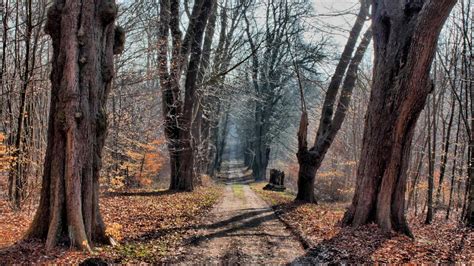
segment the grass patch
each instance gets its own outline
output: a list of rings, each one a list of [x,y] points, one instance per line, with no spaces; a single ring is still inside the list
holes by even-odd
[[[232,187],[233,192],[236,197],[240,199],[245,200],[244,192],[243,189],[243,185],[239,184],[233,184]]]
[[[272,191],[268,190],[263,190],[263,187],[267,184],[263,182],[258,182],[256,183],[252,183],[250,184],[250,188],[266,201],[268,203],[272,205],[276,205],[285,204],[292,202],[295,198],[295,195],[287,191],[279,192]]]
[[[164,255],[167,247],[158,244],[154,245],[151,243],[130,243],[123,245],[119,246],[112,251],[119,259],[123,263],[133,262],[138,260],[139,261],[143,260],[148,261],[156,254],[157,256]]]

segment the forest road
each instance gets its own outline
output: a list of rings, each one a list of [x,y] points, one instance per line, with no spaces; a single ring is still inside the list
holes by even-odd
[[[232,264],[298,264],[305,263],[305,250],[297,239],[278,218],[271,207],[251,190],[249,186],[243,182],[231,182],[226,184],[224,192],[220,202],[215,206],[202,226],[193,232],[188,245],[184,247],[187,253],[180,262],[187,264],[221,264],[225,265]],[[229,181],[239,179],[239,171],[232,170],[232,174],[235,178],[229,177]]]

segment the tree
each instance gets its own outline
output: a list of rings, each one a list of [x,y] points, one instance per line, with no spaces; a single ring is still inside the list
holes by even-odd
[[[314,184],[316,173],[320,167],[323,160],[338,131],[341,127],[351,100],[352,92],[357,79],[357,73],[359,65],[372,38],[372,34],[371,30],[367,30],[362,39],[355,53],[354,52],[357,40],[361,32],[369,11],[368,1],[363,0],[357,18],[352,28],[348,39],[326,93],[319,126],[314,144],[311,148],[308,148],[307,138],[308,116],[304,109],[300,121],[300,127],[298,133],[298,151],[297,156],[299,165],[298,180],[298,192],[295,200],[313,203],[316,202],[314,194]],[[334,113],[334,106],[339,92],[341,90],[336,111]]]
[[[120,27],[115,27],[114,22],[117,15],[117,7],[114,0],[100,1],[70,1],[56,0],[49,9],[45,29],[52,39],[53,49],[51,80],[51,99],[47,150],[45,159],[40,202],[36,214],[27,234],[26,238],[38,238],[46,240],[46,248],[50,249],[64,240],[81,249],[90,251],[92,242],[108,242],[98,204],[99,190],[99,171],[101,167],[101,154],[105,139],[107,127],[105,108],[107,97],[110,90],[114,73],[113,55],[123,51],[124,33]]]
[[[258,19],[244,14],[245,30],[249,47],[253,51],[260,50],[252,54],[250,69],[251,82],[254,92],[253,99],[253,129],[248,137],[252,156],[252,170],[255,180],[265,180],[268,165],[270,161],[271,149],[275,144],[277,138],[288,124],[291,117],[287,114],[290,108],[285,101],[291,93],[288,88],[294,77],[291,67],[294,62],[304,68],[309,69],[322,60],[323,56],[321,52],[322,43],[310,44],[303,41],[304,28],[302,26],[305,17],[311,15],[311,9],[307,1],[296,2],[271,0],[265,4],[265,24],[263,28],[258,25]],[[292,51],[297,49],[299,52],[296,56]],[[263,44],[262,48],[258,50],[259,44]],[[291,86],[293,92],[295,87]],[[254,35],[252,29],[256,31]]]
[[[158,36],[159,56],[159,64],[158,69],[162,94],[162,109],[165,119],[165,132],[168,142],[168,148],[170,155],[171,176],[170,189],[190,191],[194,190],[194,148],[192,136],[192,117],[194,109],[194,105],[197,100],[197,82],[202,51],[203,36],[212,7],[213,1],[205,0],[199,0],[195,1],[184,38],[180,28],[180,0],[160,0],[160,24]],[[181,80],[183,73],[185,81],[183,87]],[[170,32],[172,37],[171,43],[169,39]],[[170,56],[168,50],[172,51]]]
[[[241,35],[244,33],[238,32],[238,28],[246,9],[248,8],[249,3],[245,1],[223,1],[214,8],[209,18],[203,46],[203,56],[200,69],[198,82],[199,86],[199,107],[196,112],[193,136],[196,140],[197,153],[195,155],[197,158],[196,167],[198,174],[207,174],[212,176],[220,167],[227,129],[227,113],[229,98],[232,94],[226,82],[226,76],[229,71],[233,69],[245,60],[245,58],[234,66],[230,65],[233,60],[240,61],[239,55],[242,51],[241,48],[243,41]],[[219,7],[219,30],[216,46],[211,53],[213,36],[215,32],[215,27],[217,23],[217,7]]]
[[[447,25],[444,39],[448,41],[443,44],[440,43],[437,54],[438,54],[437,65],[441,66],[441,75],[451,92],[451,103],[449,107],[450,113],[448,123],[447,133],[444,139],[444,150],[440,167],[439,183],[436,197],[437,205],[440,206],[440,195],[442,191],[442,179],[447,168],[447,161],[448,157],[452,157],[452,163],[450,180],[448,201],[446,211],[446,220],[449,219],[454,202],[454,195],[456,184],[456,179],[458,172],[462,172],[462,168],[464,153],[464,144],[462,133],[462,124],[465,113],[462,109],[465,101],[461,100],[463,96],[461,82],[464,76],[459,73],[462,65],[461,60],[461,48],[462,38],[460,32],[461,27],[456,22],[456,17],[458,17],[458,9],[451,13],[451,18]],[[456,131],[454,140],[450,137],[455,116],[456,112]],[[452,156],[448,156],[450,143],[454,148]],[[466,132],[470,128],[465,128]],[[462,1],[460,6],[463,7]]]
[[[208,74],[211,62],[211,51],[217,18],[217,1],[214,0],[206,28],[202,51],[202,56],[196,83],[200,85],[197,92],[197,103],[194,105],[195,109],[193,114],[192,129],[192,135],[194,143],[194,151],[195,172],[198,176],[207,172],[208,146],[209,128],[209,124],[206,120],[205,111],[206,111],[205,107],[209,107],[206,104],[208,99],[205,92],[207,88],[202,85],[206,74]]]
[[[461,15],[462,49],[462,58],[461,60],[462,64],[461,71],[463,76],[461,88],[465,91],[467,97],[469,97],[469,107],[465,105],[465,109],[470,108],[466,115],[468,118],[470,123],[465,123],[468,136],[468,158],[467,165],[468,179],[466,187],[466,198],[467,202],[465,208],[463,208],[464,220],[469,227],[474,227],[474,109],[473,107],[474,103],[473,92],[474,94],[473,77],[473,62],[474,52],[472,41],[473,28],[472,25],[472,14],[471,0],[466,1],[461,1]]]
[[[25,132],[25,122],[27,103],[27,91],[30,86],[29,86],[31,71],[35,66],[30,66],[31,62],[36,62],[30,58],[34,58],[35,51],[32,46],[33,42],[32,36],[34,27],[33,28],[32,0],[28,1],[25,1],[26,13],[25,51],[24,64],[24,70],[21,76],[22,82],[20,93],[20,99],[19,112],[17,120],[17,129],[15,139],[13,156],[16,160],[13,160],[9,177],[9,199],[14,209],[20,209],[23,201],[26,196],[27,177],[24,173],[25,163],[24,154]],[[37,34],[36,41],[38,38]]]
[[[432,85],[429,81],[429,71],[436,49],[439,34],[456,0],[420,1],[403,1],[373,0],[373,22],[372,27],[374,34],[374,74],[369,105],[366,117],[361,157],[359,164],[355,192],[351,206],[344,215],[343,224],[354,226],[375,222],[385,231],[395,230],[412,236],[405,217],[405,201],[406,171],[408,166],[411,144],[416,123],[420,113],[424,107],[428,95],[432,89]]]
[[[437,120],[438,115],[441,96],[439,96],[437,101],[435,89],[436,91],[435,81],[433,81],[432,94],[432,105],[428,104],[427,107],[428,129],[428,179],[427,202],[427,212],[425,222],[425,224],[429,224],[432,222],[434,214],[433,198],[434,186],[434,179],[436,158],[437,130],[438,121]],[[434,69],[436,73],[436,65]]]
[[[11,159],[9,167],[8,182],[8,193],[10,204],[15,210],[19,210],[31,197],[30,192],[36,180],[32,177],[39,175],[45,147],[43,139],[45,132],[43,125],[47,111],[46,103],[49,98],[49,92],[46,88],[50,85],[47,81],[48,73],[46,60],[49,54],[48,41],[43,31],[42,26],[46,16],[46,2],[36,0],[2,0],[0,4],[0,15],[2,20],[1,43],[2,41],[0,75],[1,90],[0,105],[0,130],[7,136],[6,142]]]

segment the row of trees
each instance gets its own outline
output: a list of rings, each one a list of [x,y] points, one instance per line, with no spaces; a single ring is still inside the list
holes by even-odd
[[[399,13],[394,11],[393,17],[387,16],[383,9],[380,20],[390,21],[389,27],[400,27],[400,29],[384,28],[385,24],[380,26],[383,30],[378,35],[388,39],[380,44],[382,50],[374,56],[382,58],[381,70],[375,67],[372,78],[372,89],[366,121],[364,136],[358,146],[355,137],[352,149],[357,154],[353,158],[358,162],[357,183],[353,204],[344,218],[344,224],[355,226],[371,222],[376,222],[388,231],[393,229],[411,235],[405,219],[406,206],[405,199],[408,172],[410,177],[409,203],[417,204],[412,198],[420,184],[420,177],[423,173],[424,154],[428,153],[428,185],[425,206],[427,223],[431,223],[435,209],[446,208],[448,217],[454,201],[454,191],[456,190],[463,220],[468,224],[472,224],[472,177],[467,173],[467,179],[462,176],[463,167],[459,165],[459,155],[462,162],[466,162],[466,171],[469,171],[469,151],[458,153],[461,147],[469,148],[469,140],[462,137],[463,128],[454,142],[450,137],[455,119],[454,112],[455,105],[459,105],[458,122],[464,125],[464,134],[470,135],[468,119],[469,99],[470,70],[469,59],[471,49],[469,40],[472,36],[470,1],[464,1],[458,4],[440,39],[452,40],[452,34],[456,34],[457,38],[455,42],[442,42],[437,46],[438,35],[455,2],[448,3],[444,6],[433,7],[427,4],[406,4]],[[349,109],[354,84],[350,77],[357,73],[358,62],[371,35],[370,28],[360,39],[359,47],[355,49],[356,40],[362,29],[361,23],[365,20],[369,3],[362,2],[360,10],[334,73],[328,85],[319,115],[320,119],[314,144],[311,148],[307,148],[308,119],[307,100],[302,89],[301,105],[303,110],[297,139],[299,168],[297,193],[297,200],[315,203],[314,188],[315,176]],[[450,88],[454,102],[443,107],[441,112],[449,112],[449,116],[431,111],[429,106],[421,116],[433,118],[418,124],[416,143],[423,146],[421,152],[416,145],[414,153],[418,153],[417,158],[410,160],[412,133],[408,134],[408,130],[415,131],[416,121],[425,106],[426,99],[431,91],[443,94]],[[440,200],[445,185],[443,181],[448,165],[449,151],[456,153],[452,158],[451,171],[460,175],[452,174],[447,200]],[[450,55],[443,59],[438,57],[437,61],[445,61],[452,56],[459,62],[450,62],[450,69],[435,62],[435,68],[430,72],[431,60],[443,50]],[[406,84],[400,84],[400,80],[407,81],[403,75],[416,75],[412,78],[421,84],[416,83],[416,88],[428,88],[421,93]],[[405,68],[411,59],[421,63],[422,52],[426,53],[425,63],[417,70]],[[426,36],[418,32],[417,27],[433,26],[432,35]],[[394,33],[402,31],[406,39],[405,45],[400,47],[391,43],[404,39]],[[419,34],[422,39],[423,49],[417,47],[413,36]],[[436,157],[436,146],[442,149],[437,170],[435,169]],[[439,12],[432,21],[428,21],[424,16],[430,12]],[[435,132],[440,118],[443,122],[442,132]],[[432,103],[435,107],[447,102],[439,98]],[[404,103],[408,117],[399,118]],[[412,29],[414,35],[406,35],[407,26]],[[393,67],[396,74],[389,75],[388,66]],[[453,74],[460,81],[457,87],[453,82]],[[375,79],[378,71],[382,71],[379,82]],[[376,94],[375,86],[380,86],[381,93]],[[394,143],[399,143],[396,150],[392,151]],[[393,155],[398,158],[389,165]],[[394,89],[388,90],[388,84],[393,84]],[[440,144],[436,145],[437,138],[443,139]],[[380,106],[370,112],[371,106]],[[395,26],[392,21],[397,21],[401,25]],[[456,177],[459,181],[457,187],[454,184]],[[425,50],[428,39],[431,45]],[[437,188],[433,181],[437,177]],[[407,12],[412,18],[405,18]],[[352,123],[351,131],[357,125]],[[359,75],[359,83],[364,79]],[[409,59],[411,49],[413,58]],[[334,106],[338,96],[337,108]],[[384,80],[389,77],[394,80]],[[396,123],[401,123],[398,129]],[[386,104],[393,100],[393,104]],[[410,122],[412,115],[414,120]],[[444,207],[444,201],[448,206]]]
[[[157,175],[164,168],[162,144],[165,139],[170,163],[170,189],[191,191],[199,183],[201,174],[214,174],[220,169],[229,135],[237,132],[242,160],[258,180],[265,179],[268,165],[284,157],[298,163],[297,200],[316,202],[318,186],[315,175],[330,166],[323,158],[334,157],[342,145],[351,145],[348,155],[357,167],[344,173],[357,177],[353,202],[344,218],[344,224],[356,226],[374,221],[386,230],[395,230],[410,234],[405,217],[405,193],[409,204],[417,206],[424,163],[428,159],[427,223],[444,200],[444,182],[450,172],[449,206],[454,205],[454,191],[466,198],[463,217],[472,225],[473,208],[471,128],[472,48],[472,6],[469,0],[460,1],[442,36],[449,41],[437,44],[438,36],[456,0],[428,1],[362,1],[344,47],[331,74],[325,74],[332,56],[330,39],[315,24],[310,2],[282,0],[255,1],[237,0],[197,0],[193,2],[171,0],[126,2],[120,7],[113,1],[55,1],[46,13],[47,1],[24,1],[2,0],[2,96],[0,114],[8,152],[8,195],[13,207],[19,209],[42,172],[40,206],[27,236],[45,239],[49,249],[65,239],[86,250],[95,242],[108,242],[98,208],[99,184],[107,184],[119,176]],[[360,69],[372,38],[374,42],[373,73]],[[362,130],[365,95],[369,95],[368,83],[371,87],[365,124]],[[308,148],[308,135],[314,138],[314,143]],[[130,43],[123,47],[126,32]],[[423,109],[431,92],[428,108]],[[436,61],[430,72],[432,58]],[[122,26],[115,26],[116,19]]]
[[[41,185],[41,177],[43,170],[43,162],[46,150],[50,91],[50,82],[52,42],[44,30],[44,24],[46,20],[48,1],[38,0],[19,1],[5,0],[1,2],[0,16],[2,21],[1,42],[1,94],[0,103],[1,131],[5,139],[2,143],[7,148],[2,157],[1,175],[6,177],[6,193],[13,208],[18,210],[35,202],[35,193]],[[153,39],[143,39],[142,35],[146,29],[143,25],[153,25],[153,19],[141,20],[133,14],[148,9],[143,15],[153,16],[153,4],[143,3],[131,3],[121,7],[119,20],[129,34],[129,40],[135,44],[128,46],[124,55],[116,59],[115,67],[118,74],[114,81],[114,89],[108,102],[109,138],[107,138],[102,176],[107,177],[102,184],[112,186],[136,183],[139,176],[144,176],[148,179],[155,177],[164,164],[164,155],[162,148],[163,136],[155,128],[161,121],[159,101],[156,96],[157,76],[153,74],[156,67],[152,59],[157,49],[151,49]],[[141,163],[153,158],[154,166]]]
[[[46,239],[46,248],[54,247],[58,242],[66,240],[79,247],[90,251],[91,242],[108,242],[98,208],[99,180],[107,128],[111,121],[113,130],[107,142],[108,149],[105,154],[108,159],[105,169],[119,175],[123,173],[121,162],[134,160],[133,156],[124,156],[123,140],[131,138],[141,131],[147,135],[147,126],[138,121],[159,124],[134,106],[128,111],[122,104],[130,106],[130,101],[141,100],[139,96],[129,98],[125,94],[136,92],[138,88],[154,88],[154,101],[162,104],[162,120],[171,162],[170,189],[192,190],[198,179],[196,173],[211,172],[218,168],[221,161],[224,141],[226,128],[217,126],[228,118],[223,112],[228,109],[223,98],[230,96],[224,78],[229,71],[246,61],[255,51],[246,55],[232,56],[244,45],[236,38],[244,33],[238,26],[251,2],[229,1],[219,6],[216,1],[195,1],[191,9],[178,1],[142,2],[127,4],[121,9],[112,1],[91,2],[81,4],[77,1],[55,1],[46,12],[46,3],[39,3],[43,9],[43,17],[34,24],[49,50],[40,54],[46,56],[45,65],[51,65],[50,71],[40,68],[45,73],[50,72],[50,83],[45,81],[44,87],[51,86],[51,93],[46,89],[46,98],[50,97],[51,101],[40,119],[46,119],[49,112],[49,123],[38,127],[49,132],[40,134],[47,137],[47,146],[39,151],[45,152],[40,200],[38,210],[26,237]],[[146,25],[138,34],[146,33],[148,43],[134,42],[127,49],[125,55],[113,62],[113,54],[122,54],[125,30],[134,34],[136,25]],[[31,176],[15,169],[17,162],[11,162],[9,188],[13,191],[28,191],[16,179],[26,180]],[[147,136],[140,135],[132,147],[154,142],[161,134],[151,134]],[[12,192],[10,200],[20,208],[24,197],[20,193]],[[11,152],[14,161],[21,155],[34,154],[28,150],[15,150]],[[147,100],[151,108],[142,108],[155,116],[153,100]],[[137,132],[127,132],[120,126],[132,124]],[[20,121],[29,115],[19,107],[18,116]],[[118,13],[124,27],[114,26]],[[134,19],[133,15],[143,13],[145,21]],[[112,84],[117,89],[108,100]],[[20,124],[7,128],[22,131]],[[146,46],[145,56],[135,57],[143,51]],[[219,20],[219,34],[214,34]],[[117,78],[113,79],[115,68],[119,74]],[[159,81],[160,93],[155,90],[158,84],[154,81]],[[217,43],[213,43],[214,35],[218,35]],[[10,101],[15,97],[7,96],[5,100]],[[50,38],[44,37],[43,28]],[[27,144],[21,139],[19,146]],[[142,165],[145,161],[146,149],[144,153]],[[31,6],[35,1],[27,1]],[[20,21],[15,29],[20,29]],[[179,20],[186,17],[185,22]]]
[[[315,202],[315,177],[348,112],[351,102],[351,96],[358,77],[357,71],[372,35],[378,29],[375,47],[375,64],[371,83],[372,87],[364,134],[358,147],[352,147],[358,165],[356,190],[352,205],[344,219],[344,224],[356,226],[376,221],[386,231],[395,230],[411,235],[405,216],[406,209],[405,192],[410,177],[409,203],[413,204],[413,196],[417,195],[425,160],[427,159],[427,181],[428,185],[425,206],[427,223],[431,223],[435,209],[446,208],[448,217],[454,201],[454,190],[459,196],[458,203],[461,207],[461,215],[466,223],[472,224],[472,178],[470,174],[469,136],[470,132],[469,114],[471,74],[470,65],[472,29],[471,1],[459,2],[449,22],[444,25],[456,1],[446,1],[438,3],[407,3],[403,5],[362,1],[356,20],[325,92],[321,110],[315,114],[320,117],[314,144],[309,149],[307,144],[308,124],[316,116],[309,117],[306,105],[314,101],[314,97],[306,97],[309,74],[304,72],[304,67],[298,64],[286,65],[286,69],[293,66],[292,87],[300,87],[302,113],[297,141],[299,169],[297,185],[297,200]],[[241,118],[242,130],[247,132],[242,139],[245,146],[245,163],[253,170],[256,180],[260,180],[266,173],[271,147],[291,146],[283,150],[293,152],[291,140],[284,143],[272,143],[272,139],[278,139],[279,134],[288,135],[281,131],[263,131],[264,139],[259,136],[260,126],[268,124],[283,110],[291,120],[292,107],[275,108],[271,97],[262,101],[264,107],[257,111],[255,119]],[[454,152],[450,170],[454,173],[461,171],[459,175],[452,174],[449,196],[444,196],[445,178],[450,152]],[[362,34],[364,21],[368,20],[369,8],[374,12],[372,26]],[[458,132],[454,142],[452,139],[456,106],[461,109],[458,113]],[[249,101],[249,107],[258,106],[262,97],[256,92]],[[462,177],[463,165],[459,166],[459,155],[466,164],[467,179]],[[437,147],[442,149],[437,170],[435,169]],[[445,93],[449,88],[452,99],[450,104],[446,104]],[[249,66],[253,77],[265,76]],[[438,35],[445,28],[440,40],[447,39],[451,41],[438,44]],[[279,86],[284,87],[284,82],[275,78],[270,80]],[[276,119],[278,126],[290,126],[282,119]],[[254,78],[253,86],[258,86],[266,82]],[[425,104],[430,93],[434,95],[426,109]],[[416,146],[412,153],[411,145],[414,134]],[[416,131],[417,120],[421,114],[423,118]],[[294,104],[295,97],[284,95],[285,100],[292,99]],[[438,120],[443,120],[441,132],[436,131],[440,128]],[[432,61],[436,57],[434,69],[430,72]],[[258,130],[249,130],[253,122]],[[377,6],[383,6],[376,17]],[[411,159],[410,153],[417,154],[416,158]],[[454,184],[456,177],[459,181],[457,188]],[[429,35],[423,31],[429,26]],[[274,153],[274,160],[278,160],[278,154]],[[458,154],[463,146],[466,151]],[[260,121],[266,114],[269,118]],[[256,55],[253,64],[258,63]],[[444,50],[444,58],[439,54]],[[441,201],[442,196],[449,199]],[[266,54],[264,60],[271,57]],[[441,143],[435,143],[441,137]],[[449,206],[443,207],[445,201]]]
[[[467,88],[471,82],[469,64],[463,63],[471,53],[469,38],[472,38],[472,27],[468,23],[470,16],[470,1],[464,2],[459,5],[461,21],[453,21],[456,31],[463,37],[456,39],[455,46],[461,43],[464,49],[451,50],[461,61],[457,64],[452,62],[450,70],[444,69],[449,77],[455,67],[469,76],[460,75],[459,78],[465,80],[465,84],[456,87],[452,81],[448,84],[438,75],[435,68],[430,80],[431,62],[436,55],[438,36],[456,1],[439,1],[439,3],[407,3],[400,7],[398,3],[382,3],[372,1],[372,30],[377,38],[374,41],[374,65],[371,94],[365,121],[365,127],[357,175],[355,193],[352,204],[343,219],[343,224],[355,226],[372,222],[376,222],[386,231],[396,230],[412,236],[405,218],[405,191],[407,184],[407,171],[410,164],[411,144],[418,118],[425,105],[428,95],[435,90],[438,81],[442,87],[450,84],[453,95],[450,114],[448,119],[428,109],[426,117],[433,115],[433,119],[428,121],[428,189],[426,222],[430,223],[433,218],[434,207],[439,206],[450,143],[451,128],[454,120],[455,95],[461,107],[469,105],[468,95],[472,92]],[[299,167],[297,200],[308,202],[315,202],[313,185],[316,172],[320,167],[325,155],[344,119],[350,101],[354,83],[351,78],[357,70],[358,62],[371,35],[370,28],[364,35],[357,51],[353,54],[355,39],[362,29],[361,23],[367,13],[369,3],[362,1],[360,11],[330,83],[326,92],[314,145],[309,150],[307,146],[308,117],[305,101],[302,97],[302,113],[298,135],[298,155]],[[437,120],[439,116],[444,119],[442,153],[436,193],[436,204],[433,203]],[[462,216],[468,225],[472,225],[472,177],[469,173],[471,156],[468,147],[467,156],[468,180],[464,183],[466,192]],[[451,206],[453,201],[454,181],[452,181],[449,199]],[[433,96],[432,109],[440,105],[440,100]],[[334,111],[334,103],[340,87],[338,106]],[[470,127],[466,120],[465,134],[470,135]],[[418,181],[413,179],[412,194]],[[456,171],[456,154],[452,169]],[[345,82],[341,82],[345,72]],[[463,110],[458,115],[463,118]],[[420,173],[418,168],[416,175]]]
[[[358,162],[357,185],[353,205],[347,213],[344,220],[346,224],[358,225],[376,221],[386,230],[396,230],[411,235],[405,220],[405,190],[410,177],[409,198],[411,205],[420,183],[420,177],[423,173],[424,161],[428,159],[426,199],[426,223],[432,222],[434,210],[444,207],[441,199],[450,151],[454,153],[450,171],[455,173],[459,172],[457,189],[454,185],[456,174],[452,174],[447,210],[448,216],[454,200],[454,190],[459,196],[458,205],[463,205],[461,214],[466,223],[471,223],[472,179],[469,173],[469,138],[463,138],[463,133],[469,136],[470,75],[470,39],[472,35],[470,1],[459,2],[447,25],[444,23],[457,1],[452,1],[433,6],[427,3],[406,3],[388,15],[383,9],[379,18],[381,25],[378,34],[381,43],[374,45],[381,48],[374,60],[381,60],[381,66],[375,67],[372,78],[372,87],[365,127],[364,137],[357,136],[355,128],[347,128],[354,131],[351,161]],[[362,1],[353,26],[334,72],[323,94],[322,108],[315,112],[306,106],[317,100],[308,89],[317,77],[307,72],[303,64],[281,64],[291,70],[289,77],[293,92],[300,86],[301,96],[299,100],[302,110],[296,149],[292,139],[279,143],[279,135],[289,138],[285,128],[294,128],[294,124],[278,117],[282,112],[292,121],[296,95],[283,95],[278,90],[284,88],[285,83],[277,78],[270,79],[275,85],[279,101],[285,102],[287,106],[279,109],[272,97],[266,98],[249,90],[250,99],[236,108],[256,115],[252,117],[236,118],[241,120],[242,141],[244,147],[245,164],[253,170],[255,179],[260,181],[265,174],[272,147],[287,153],[297,150],[299,169],[297,184],[297,200],[315,202],[315,177],[346,116],[351,110],[351,96],[355,86],[364,87],[364,78],[357,72],[376,25],[364,29],[363,25],[369,18],[369,9],[374,12],[375,3]],[[426,99],[431,92],[443,95],[450,86],[453,100],[449,106],[436,95],[424,112]],[[263,81],[255,78],[251,84],[257,88],[265,83],[265,74],[272,71],[260,73],[250,65],[244,69],[255,77],[263,76]],[[463,127],[455,141],[451,139],[455,117],[455,105],[459,105],[458,121]],[[317,127],[314,144],[309,148],[307,143],[308,125],[312,120]],[[445,28],[440,40],[453,38],[452,34],[456,34],[456,41],[437,44],[439,33]],[[466,163],[467,179],[463,178],[458,156]],[[437,146],[442,149],[438,165],[439,170],[435,170]],[[432,34],[425,36],[419,28],[432,26]],[[435,57],[444,64],[436,63],[431,72],[431,61]],[[264,106],[255,112],[250,111],[254,106],[258,107],[262,101]],[[415,133],[416,123],[421,113],[423,118]],[[273,160],[278,161],[282,156],[274,151]],[[412,153],[411,144],[414,133],[416,146]],[[443,128],[437,133],[440,118],[443,122]],[[446,59],[441,59],[439,54],[444,49]],[[404,83],[409,78],[421,83]],[[460,147],[465,147],[466,152],[459,153]],[[447,61],[452,55],[457,62]],[[410,159],[410,153],[417,154],[416,158]],[[272,58],[263,52],[265,60]],[[358,123],[362,124],[362,117],[358,115]],[[358,127],[357,122],[352,121],[352,127]],[[259,62],[256,55],[252,65]],[[455,86],[455,79],[459,79],[459,85]],[[417,42],[423,43],[423,47],[418,47]],[[319,123],[313,120],[319,115]],[[365,100],[357,99],[359,105]],[[448,117],[441,112],[450,112]],[[426,19],[434,14],[436,18]],[[433,181],[436,175],[437,187]],[[267,29],[262,35],[271,32]],[[441,137],[441,143],[435,143]],[[270,90],[271,97],[275,90]],[[274,131],[270,126],[273,121]]]
[[[8,196],[13,208],[17,209],[21,208],[23,202],[30,198],[29,184],[38,182],[42,169],[41,165],[46,144],[46,129],[49,97],[48,84],[48,76],[50,71],[49,60],[50,45],[43,32],[43,22],[46,17],[46,1],[21,1],[5,0],[0,2],[0,14],[2,22],[1,34],[0,77],[1,90],[0,113],[0,126],[2,133],[5,137],[5,144],[7,148],[7,156],[2,158],[5,169],[11,169],[6,174],[8,178]]]

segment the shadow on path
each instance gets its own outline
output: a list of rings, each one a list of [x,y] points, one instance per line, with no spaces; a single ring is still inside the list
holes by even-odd
[[[165,190],[161,191],[153,191],[125,192],[107,192],[100,196],[106,198],[112,197],[123,196],[131,196],[129,197],[137,196],[157,196],[170,195],[180,193],[184,193],[184,192],[169,190]]]

